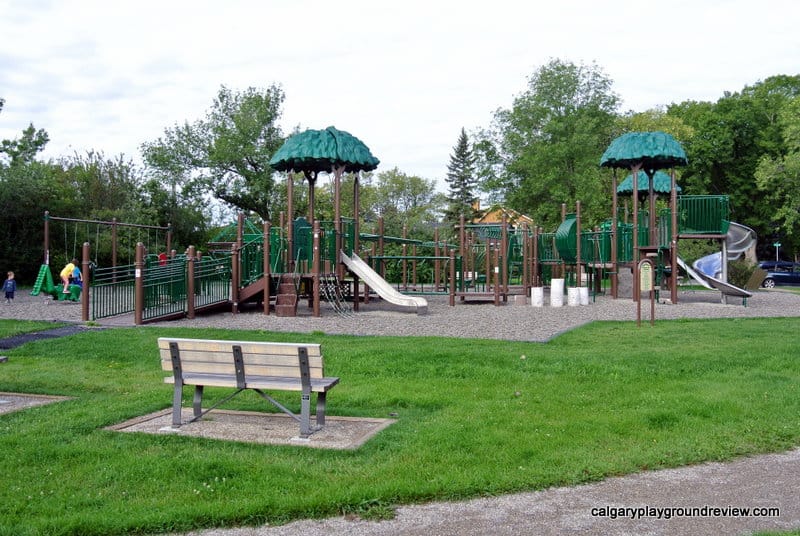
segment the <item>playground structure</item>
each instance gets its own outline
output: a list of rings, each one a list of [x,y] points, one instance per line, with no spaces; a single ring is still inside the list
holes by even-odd
[[[531,224],[510,225],[505,216],[499,223],[472,223],[461,220],[456,229],[456,244],[439,238],[438,227],[431,241],[384,235],[382,218],[373,233],[361,233],[359,211],[359,173],[377,167],[377,161],[356,138],[330,127],[324,131],[307,131],[299,135],[312,149],[287,141],[291,151],[276,152],[274,168],[287,172],[287,214],[294,216],[293,173],[300,171],[308,182],[308,217],[288,217],[282,212],[278,226],[254,223],[242,215],[210,242],[202,255],[191,245],[185,253],[151,254],[140,241],[136,246],[133,265],[117,266],[115,252],[111,268],[95,267],[81,294],[83,320],[133,313],[135,323],[194,315],[200,310],[225,308],[236,314],[249,303],[260,307],[265,315],[297,316],[300,300],[307,300],[312,316],[320,316],[321,302],[326,302],[340,315],[350,315],[375,296],[420,315],[428,311],[425,295],[447,295],[451,306],[467,300],[491,301],[497,306],[513,297],[531,297],[531,291],[559,278],[572,288],[588,287],[594,295],[608,291],[614,299],[624,293],[639,302],[639,264],[644,260],[653,266],[654,279],[669,291],[671,303],[677,303],[677,266],[684,267],[691,276],[729,296],[749,297],[749,292],[727,283],[726,262],[755,244],[753,231],[729,221],[728,196],[678,196],[674,171],[669,175],[668,205],[657,210],[653,169],[646,169],[649,206],[640,209],[638,174],[642,166],[634,161],[632,168],[632,222],[628,222],[628,208],[620,218],[616,171],[612,183],[612,218],[593,229],[583,230],[580,201],[572,214],[562,204],[562,222],[553,233]],[[690,269],[677,253],[679,239],[711,239],[721,242],[720,266],[709,275],[703,262]],[[320,169],[333,176],[334,218],[331,222],[315,218],[314,191]],[[354,213],[351,218],[341,215],[341,175],[346,172],[354,173]],[[343,161],[334,148],[343,143],[356,145],[348,154],[361,152],[357,162]],[[48,221],[60,219],[45,216],[45,260],[42,285],[47,286],[44,270],[49,260]],[[82,272],[88,273],[92,258],[88,241],[82,247]],[[303,157],[305,150],[316,155],[323,149],[331,156]],[[117,223],[62,219],[68,221],[121,225]]]
[[[303,217],[276,226],[256,224],[240,215],[237,222],[224,229],[201,256],[192,246],[187,252],[163,258],[146,252],[144,244],[137,245],[134,264],[108,268],[97,267],[81,298],[86,299],[85,320],[95,320],[110,316],[133,313],[135,323],[189,316],[208,309],[239,311],[250,303],[267,313],[293,317],[303,300],[307,300],[311,315],[319,316],[323,301],[340,314],[348,315],[376,296],[421,315],[428,310],[424,295],[449,295],[450,305],[467,300],[483,300],[499,305],[514,296],[530,296],[532,287],[548,286],[553,278],[565,278],[567,286],[587,286],[593,295],[607,293],[614,297],[634,297],[632,287],[622,290],[615,276],[634,269],[633,226],[624,216],[616,224],[616,242],[610,220],[593,229],[583,230],[579,202],[572,214],[562,204],[562,222],[553,233],[522,225],[514,227],[504,220],[498,224],[471,224],[460,222],[457,244],[437,239],[425,241],[383,235],[380,219],[375,233],[360,233],[356,240],[354,219],[342,218],[338,234],[334,222],[315,220],[312,225]],[[731,230],[742,227],[729,221],[727,196],[680,196],[675,199],[678,215],[678,238],[716,238],[725,250]],[[655,260],[657,278],[671,291],[676,282],[671,276],[672,245],[671,206],[658,211],[655,248],[650,245],[649,211],[640,210],[637,220],[640,249]],[[724,295],[744,296],[744,290],[725,283],[720,267],[713,283]],[[91,261],[89,244],[85,242],[82,265],[86,274]],[[386,254],[390,243],[400,254]],[[687,267],[679,256],[676,263]],[[294,233],[289,241],[288,228]]]

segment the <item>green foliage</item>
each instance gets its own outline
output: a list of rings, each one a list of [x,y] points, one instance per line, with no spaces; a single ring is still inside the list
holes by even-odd
[[[787,200],[778,192],[776,200],[770,197],[775,191],[766,178],[762,178],[763,186],[754,187],[759,162],[766,162],[760,174],[775,176],[769,166],[787,152],[787,146],[781,120],[781,110],[800,93],[800,76],[778,75],[746,87],[740,93],[727,93],[715,103],[690,101],[670,106],[667,114],[680,117],[695,133],[684,145],[690,163],[682,174],[682,185],[686,194],[698,194],[729,195],[731,203],[731,219],[753,228],[760,238],[759,257],[766,256],[765,246],[782,236],[786,229],[776,232],[776,227],[785,221],[782,215],[775,215],[776,208],[792,208],[783,204]]]
[[[142,150],[146,163],[160,180],[180,187],[185,195],[196,198],[209,194],[237,209],[258,214],[265,220],[270,220],[274,183],[273,173],[268,161],[283,142],[283,135],[277,123],[285,95],[279,86],[273,85],[263,90],[251,87],[243,91],[233,91],[222,85],[205,119],[167,129],[163,138],[144,144]]]
[[[451,155],[446,180],[449,186],[448,201],[448,207],[446,211],[444,220],[453,225],[458,225],[462,216],[468,224],[472,222],[476,215],[475,205],[478,200],[475,194],[478,182],[475,169],[475,162],[476,158],[471,147],[465,130],[462,128],[460,135]]]
[[[610,142],[619,98],[611,90],[611,81],[596,64],[588,66],[553,60],[530,76],[527,91],[516,97],[511,109],[502,109],[496,112],[492,130],[482,132],[484,137],[477,144],[479,157],[489,159],[480,163],[484,189],[499,190],[507,205],[529,216],[546,229],[555,229],[560,221],[560,207],[563,202],[573,207],[575,202],[581,200],[587,222],[600,221],[608,216],[610,179],[600,172],[599,159]]]
[[[745,259],[728,262],[727,273],[728,281],[734,285],[743,289],[757,267],[757,265]]]
[[[755,172],[756,183],[771,208],[771,220],[784,242],[784,252],[797,252],[800,246],[800,185],[800,97],[794,97],[779,110],[778,119],[787,151],[781,155],[762,157]]]
[[[381,417],[396,414],[397,421],[356,451],[334,451],[200,439],[182,436],[110,432],[104,427],[170,407],[172,386],[163,384],[156,345],[158,335],[307,342],[310,334],[180,328],[114,329],[27,344],[11,351],[0,378],[0,391],[69,395],[71,400],[0,416],[0,534],[103,535],[188,531],[208,527],[275,523],[349,513],[372,518],[390,518],[393,505],[441,499],[451,500],[589,482],[615,475],[786,449],[800,442],[799,338],[774,336],[799,329],[800,318],[658,321],[654,328],[636,329],[631,322],[597,322],[564,334],[548,344],[431,337],[374,337],[310,335],[325,348],[327,373],[343,378],[328,400],[331,415]],[[263,409],[263,399],[241,395],[225,405],[231,409]],[[280,392],[280,401],[297,410],[300,397]],[[691,344],[677,344],[690,334]]]

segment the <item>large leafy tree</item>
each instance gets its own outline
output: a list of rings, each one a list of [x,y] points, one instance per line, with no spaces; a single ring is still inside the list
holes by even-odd
[[[740,93],[727,93],[715,103],[690,101],[670,106],[667,113],[680,117],[696,134],[684,145],[690,162],[683,174],[685,192],[692,194],[729,195],[731,207],[731,219],[752,227],[760,238],[760,256],[766,255],[763,246],[775,237],[773,208],[765,197],[766,191],[755,187],[755,171],[761,159],[781,157],[786,151],[779,117],[780,111],[788,101],[800,94],[800,76],[779,75],[746,87]]]
[[[781,127],[787,150],[783,155],[762,157],[756,170],[755,176],[758,189],[763,193],[771,208],[773,225],[777,232],[775,237],[783,242],[783,251],[793,254],[796,259],[800,245],[800,97],[795,97],[784,105],[779,111],[778,122]]]
[[[448,208],[445,214],[445,220],[457,225],[462,215],[468,223],[473,220],[476,212],[475,205],[478,199],[475,192],[478,184],[478,179],[476,173],[476,158],[470,144],[466,131],[462,128],[460,135],[451,155],[446,180],[449,187],[448,198]]]
[[[430,237],[433,233],[432,223],[436,221],[441,201],[435,190],[435,181],[403,173],[397,167],[390,170],[379,172],[371,188],[375,190],[367,196],[372,205],[364,207],[365,216],[372,218],[380,216],[384,218],[385,233],[388,235],[401,236],[404,225],[408,230],[411,237],[418,238]]]
[[[277,122],[280,117],[284,94],[280,87],[273,85],[265,89],[249,88],[243,91],[234,91],[222,86],[204,119],[166,129],[164,137],[143,145],[142,150],[146,164],[174,189],[180,188],[186,196],[209,194],[236,209],[256,213],[267,221],[271,216],[271,204],[275,182],[269,160],[285,139]]]
[[[581,200],[588,218],[601,219],[608,216],[609,180],[599,169],[600,156],[610,143],[619,100],[611,88],[612,82],[597,65],[578,65],[558,60],[553,60],[540,68],[529,78],[527,90],[515,98],[511,109],[499,109],[495,114],[492,128],[484,132],[484,137],[477,145],[484,190],[495,192],[493,198],[502,200],[514,209],[529,215],[546,228],[551,228],[558,224],[561,203],[573,205],[576,200]]]

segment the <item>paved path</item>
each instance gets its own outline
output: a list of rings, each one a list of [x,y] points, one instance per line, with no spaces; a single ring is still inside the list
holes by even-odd
[[[800,528],[800,448],[786,453],[749,457],[726,463],[712,463],[612,478],[593,484],[449,503],[436,503],[400,507],[394,520],[377,522],[336,518],[322,520],[304,520],[277,527],[222,529],[193,532],[192,536],[324,536],[333,534],[393,536],[543,535],[660,535],[679,536],[747,534],[757,531]],[[734,508],[777,508],[763,517],[737,515],[725,510]],[[696,515],[681,515],[690,509],[699,509]]]

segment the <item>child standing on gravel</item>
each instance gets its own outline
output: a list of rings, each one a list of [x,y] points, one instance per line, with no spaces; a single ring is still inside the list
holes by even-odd
[[[13,302],[16,289],[16,282],[14,278],[14,272],[10,270],[7,274],[7,278],[4,282],[3,289],[5,293],[6,305],[9,305]]]

